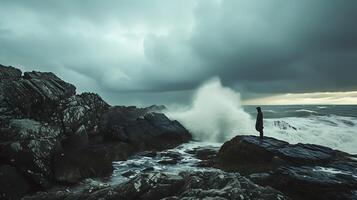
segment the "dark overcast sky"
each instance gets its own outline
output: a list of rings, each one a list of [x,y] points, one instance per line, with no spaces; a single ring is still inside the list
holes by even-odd
[[[270,94],[331,91],[357,91],[357,0],[298,0],[294,1],[278,0],[139,0],[97,0],[0,0],[0,64],[21,66],[24,71],[37,70],[54,72],[67,81],[74,83],[80,91],[92,91],[100,93],[105,99],[114,104],[143,104],[175,102],[183,102],[200,83],[212,77],[220,77],[223,83],[240,91],[245,98]]]

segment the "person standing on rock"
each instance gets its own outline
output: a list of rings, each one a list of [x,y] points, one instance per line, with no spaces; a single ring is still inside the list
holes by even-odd
[[[263,139],[263,114],[261,110],[261,107],[256,107],[258,113],[257,114],[256,123],[255,127],[258,132],[260,133],[260,139]]]

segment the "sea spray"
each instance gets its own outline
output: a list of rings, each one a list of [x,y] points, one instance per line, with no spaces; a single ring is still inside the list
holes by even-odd
[[[193,97],[191,104],[188,108],[174,109],[175,110],[169,109],[166,113],[171,119],[175,119],[182,123],[185,127],[189,129],[197,140],[213,142],[223,142],[228,140],[237,135],[250,134],[254,133],[254,123],[249,114],[245,112],[241,105],[241,99],[239,93],[229,88],[222,86],[219,78],[213,78],[198,88]]]

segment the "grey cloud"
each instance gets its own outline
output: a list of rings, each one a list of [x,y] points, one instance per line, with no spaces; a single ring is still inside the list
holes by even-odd
[[[210,60],[207,64],[216,69],[215,73],[220,74],[227,83],[238,82],[245,90],[264,92],[292,92],[338,90],[356,89],[357,81],[348,75],[357,72],[357,68],[353,67],[357,62],[356,52],[357,30],[354,21],[357,16],[354,11],[357,7],[357,3],[350,1],[301,1],[297,2],[275,1],[264,2],[256,1],[222,1],[222,5],[209,7],[204,10],[199,10],[198,15],[203,15],[193,39],[193,46],[204,60]],[[212,20],[209,13],[215,13]],[[341,82],[348,82],[348,85]]]
[[[129,103],[132,98],[142,102],[159,100],[164,102],[174,99],[183,100],[188,98],[179,96],[188,94],[202,82],[214,76],[220,77],[224,85],[233,86],[248,96],[290,92],[347,91],[357,90],[357,80],[354,76],[357,72],[357,27],[355,23],[357,16],[357,2],[346,0],[304,0],[289,2],[282,0],[218,0],[136,1],[114,0],[98,1],[90,0],[82,1],[0,0],[0,64],[22,65],[25,70],[36,70],[53,71],[66,80],[75,84],[82,90],[95,91],[107,96],[110,102],[117,98]]]

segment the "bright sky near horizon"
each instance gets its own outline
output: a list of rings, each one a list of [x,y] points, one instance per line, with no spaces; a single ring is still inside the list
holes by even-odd
[[[284,94],[274,95],[266,97],[243,100],[243,104],[248,105],[290,105],[311,104],[315,104],[324,105],[322,104],[331,105],[357,105],[357,91],[350,92],[320,92],[312,93],[288,94]]]

